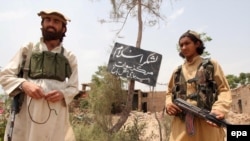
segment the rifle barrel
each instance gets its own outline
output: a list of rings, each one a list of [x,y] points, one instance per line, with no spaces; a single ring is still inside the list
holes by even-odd
[[[210,111],[206,110],[207,109],[202,109],[189,103],[186,101],[180,98],[178,98],[174,100],[174,103],[178,106],[183,110],[187,112],[189,112],[197,116],[208,120],[218,125],[219,126],[227,127],[227,126],[231,124],[229,123],[225,120],[221,120],[216,118],[215,115],[211,114]]]

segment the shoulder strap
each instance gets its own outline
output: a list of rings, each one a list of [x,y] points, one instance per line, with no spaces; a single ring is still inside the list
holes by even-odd
[[[178,66],[178,67],[174,74],[174,87],[172,89],[172,100],[177,99],[175,98],[179,98],[186,99],[186,88],[187,90],[186,86],[187,88],[185,81],[186,83],[184,76],[182,72],[182,65]]]
[[[204,67],[206,75],[206,79],[209,80],[213,80],[214,71],[214,67],[210,60],[210,58],[204,58],[202,64],[203,68]]]
[[[204,69],[205,67],[206,69],[207,64],[210,62],[210,58],[202,58],[202,61],[197,68],[198,71],[202,65]]]
[[[203,66],[205,66],[210,62],[210,58],[203,58],[202,63]]]
[[[174,80],[175,84],[179,83],[180,81],[180,76],[181,78],[180,74],[181,75],[182,66],[181,65],[179,66],[178,67],[175,73]]]
[[[61,49],[61,53],[63,56],[64,52],[64,47],[62,45]]]
[[[28,52],[26,58],[25,57],[25,62],[23,70],[23,78],[27,78],[28,77],[29,67],[30,61],[29,61],[31,56],[33,47],[33,43],[30,43],[28,46]]]

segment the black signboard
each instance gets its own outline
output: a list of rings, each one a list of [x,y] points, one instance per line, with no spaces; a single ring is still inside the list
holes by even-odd
[[[128,78],[151,86],[155,86],[157,81],[158,73],[159,71],[162,58],[162,55],[157,53],[145,50],[131,46],[119,43],[115,43],[114,47],[110,56],[108,66],[108,71],[113,74],[116,75]]]

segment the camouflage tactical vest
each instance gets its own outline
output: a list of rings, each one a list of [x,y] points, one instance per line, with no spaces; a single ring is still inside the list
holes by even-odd
[[[202,63],[198,66],[196,74],[194,78],[186,81],[182,72],[181,66],[180,65],[174,75],[174,81],[175,85],[172,91],[173,95],[172,96],[172,101],[176,98],[189,99],[196,100],[197,102],[197,106],[201,108],[204,108],[208,110],[211,110],[213,104],[217,99],[217,87],[216,83],[213,78],[214,74],[214,67],[209,58],[205,58],[207,59],[203,59]],[[196,92],[187,96],[187,83],[194,83],[196,88]]]

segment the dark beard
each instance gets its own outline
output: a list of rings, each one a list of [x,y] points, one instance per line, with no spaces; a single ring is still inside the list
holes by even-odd
[[[47,41],[56,40],[60,39],[64,37],[64,33],[61,31],[55,31],[57,30],[53,28],[55,32],[48,31],[48,28],[52,28],[53,27],[48,27],[45,29],[46,28],[41,28],[44,41]]]

